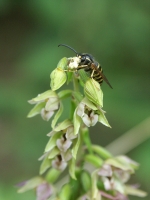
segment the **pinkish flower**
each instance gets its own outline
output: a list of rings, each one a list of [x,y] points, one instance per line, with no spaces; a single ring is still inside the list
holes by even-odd
[[[63,161],[61,155],[57,155],[59,156],[56,156],[54,160],[52,160],[52,167],[58,170],[63,171],[67,166],[67,162]]]
[[[81,102],[78,107],[77,110],[77,115],[81,117],[86,126],[91,127],[89,126],[94,126],[98,121],[98,114],[94,113],[96,112],[90,108],[85,104]]]

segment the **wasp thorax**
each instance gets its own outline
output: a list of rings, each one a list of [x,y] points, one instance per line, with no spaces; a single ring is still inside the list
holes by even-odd
[[[69,64],[68,69],[75,70],[78,68],[79,64],[81,61],[82,60],[78,57],[71,57],[73,58],[69,58]]]

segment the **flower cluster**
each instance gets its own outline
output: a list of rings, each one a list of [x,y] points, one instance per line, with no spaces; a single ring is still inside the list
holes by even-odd
[[[50,137],[50,139],[46,146],[44,155],[38,160],[43,160],[40,171],[40,174],[42,174],[50,167],[52,167],[58,170],[62,171],[67,167],[68,163],[72,158],[74,155],[75,157],[75,153],[76,141],[78,141],[77,135],[74,135],[74,128],[72,123],[70,120],[66,120],[64,121],[54,128],[55,129],[46,135]]]
[[[55,111],[57,111],[59,109],[60,105],[59,99],[57,94],[53,91],[51,90],[49,90],[45,92],[41,94],[40,94],[36,97],[28,101],[31,104],[36,104],[33,109],[29,112],[28,117],[32,117],[38,114],[41,114],[41,116],[43,119],[43,120],[47,121],[54,115]]]
[[[43,120],[48,121],[53,117],[51,124],[52,130],[46,135],[50,137],[45,149],[44,154],[38,159],[42,161],[40,168],[39,176],[31,179],[18,186],[21,188],[17,192],[23,192],[32,189],[36,189],[37,200],[47,200],[50,196],[50,199],[55,200],[59,199],[62,200],[102,200],[106,199],[115,200],[127,200],[129,195],[136,195],[142,197],[146,196],[146,193],[126,184],[130,177],[137,167],[138,164],[125,156],[113,157],[105,148],[92,144],[90,140],[88,127],[95,126],[97,122],[99,122],[107,127],[111,127],[106,119],[104,110],[102,110],[103,104],[103,93],[99,83],[97,82],[86,73],[84,69],[77,70],[80,62],[81,61],[79,57],[75,57],[71,58],[65,58],[61,59],[56,68],[52,72],[50,76],[51,79],[50,84],[51,89],[30,100],[28,103],[35,104],[34,108],[29,112],[28,117],[32,117],[38,114],[42,116]],[[60,192],[53,186],[60,174],[68,167],[70,178],[67,183],[62,185]],[[62,99],[70,97],[71,106],[70,119],[69,117],[58,123],[61,117],[63,117],[63,106]],[[65,82],[69,83],[73,79],[74,86],[74,90],[62,90],[59,92],[55,92],[62,87]],[[80,93],[79,84],[83,87],[84,94]],[[92,166],[92,170],[87,170],[86,168],[87,164]]]

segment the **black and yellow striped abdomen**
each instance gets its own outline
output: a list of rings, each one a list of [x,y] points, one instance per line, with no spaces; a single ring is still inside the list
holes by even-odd
[[[94,65],[93,66],[91,65],[87,67],[84,69],[84,70],[93,76],[91,78],[92,78],[100,84],[103,82],[103,77],[101,75],[103,71],[101,66],[99,64],[98,66]],[[94,69],[94,73],[93,71]],[[93,72],[93,75],[92,74]]]

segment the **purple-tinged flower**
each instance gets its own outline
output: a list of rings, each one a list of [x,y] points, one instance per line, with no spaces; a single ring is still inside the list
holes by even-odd
[[[54,160],[52,160],[52,167],[58,170],[63,171],[67,166],[67,162],[66,162],[62,160],[62,156],[61,155],[57,155],[59,156],[56,156]]]
[[[85,104],[81,102],[78,107],[77,110],[77,115],[81,117],[86,126],[91,127],[89,126],[94,126],[98,121],[98,114],[96,114],[96,112],[90,108]]]
[[[66,152],[68,150],[72,143],[72,141],[67,139],[65,135],[67,134],[65,134],[59,139],[57,139],[56,143],[58,148],[59,148],[60,151]]]
[[[61,152],[61,156],[63,161],[68,162],[72,157],[72,155],[71,150],[66,151],[68,152]]]
[[[53,189],[51,185],[50,185],[46,182],[41,184],[36,188],[36,196],[37,196],[36,200],[47,200],[53,193]]]
[[[35,98],[34,98],[29,101],[27,101],[31,104],[36,104],[33,109],[29,112],[28,117],[32,117],[38,114],[41,114],[42,118],[47,121],[54,115],[55,111],[59,109],[60,107],[60,102],[58,96],[54,91],[49,90],[45,92],[41,94],[40,94]]]
[[[98,173],[99,176],[110,177],[111,177],[113,172],[112,173],[112,169],[110,165],[106,164],[104,164],[101,168]]]
[[[45,107],[44,109],[43,107],[41,111],[41,116],[43,120],[47,121],[53,116],[54,112],[55,111],[46,111]]]

